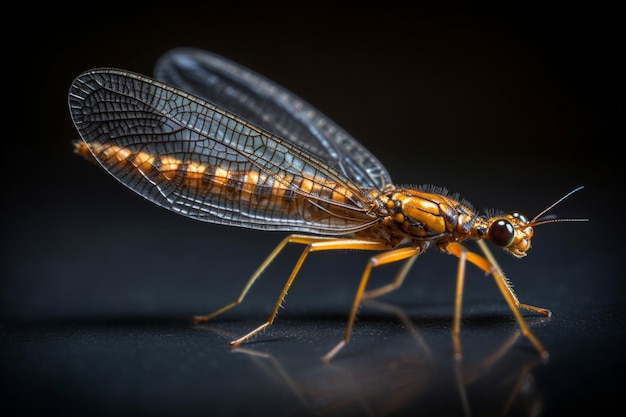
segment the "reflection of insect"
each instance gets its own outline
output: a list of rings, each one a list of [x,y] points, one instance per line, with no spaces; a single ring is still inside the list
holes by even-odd
[[[72,83],[69,94],[69,106],[73,121],[83,140],[76,143],[76,152],[97,162],[123,184],[149,200],[182,215],[202,221],[256,229],[305,233],[290,235],[281,242],[250,278],[236,300],[211,314],[194,318],[196,322],[208,320],[239,304],[260,275],[289,242],[306,245],[266,322],[230,344],[237,346],[272,324],[283,300],[308,254],[315,251],[350,249],[383,251],[369,259],[362,277],[352,307],[343,339],[321,359],[328,361],[348,342],[359,304],[364,297],[372,298],[398,288],[418,255],[431,246],[459,258],[453,326],[455,353],[460,356],[459,332],[463,282],[466,261],[491,274],[525,334],[543,357],[548,353],[528,328],[518,309],[524,309],[548,316],[548,310],[520,303],[482,239],[487,239],[520,259],[530,247],[534,226],[568,219],[538,219],[577,188],[531,220],[519,212],[490,216],[477,215],[468,203],[435,188],[396,188],[383,165],[353,138],[301,99],[253,72],[218,56],[196,50],[175,50],[166,55],[157,66],[157,77],[182,89],[209,98],[210,102],[150,78],[117,69],[95,69],[81,74]],[[403,267],[390,284],[369,292],[364,292],[373,267],[405,260]],[[467,250],[459,241],[477,240],[486,258]]]

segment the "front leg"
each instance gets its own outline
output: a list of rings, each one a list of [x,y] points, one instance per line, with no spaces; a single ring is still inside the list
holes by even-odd
[[[465,262],[468,261],[487,273],[492,275],[496,283],[517,321],[523,335],[527,337],[535,347],[543,359],[548,359],[548,352],[540,342],[529,329],[519,310],[521,308],[532,309],[543,314],[548,315],[550,311],[520,304],[511,287],[498,265],[475,253],[467,250],[464,246],[456,242],[451,242],[445,247],[445,251],[459,258],[459,266],[457,274],[457,291],[455,301],[455,312],[453,328],[453,336],[455,339],[455,357],[461,357],[459,337],[461,304],[462,292],[465,270]],[[491,254],[484,242],[480,241],[478,243],[482,243],[481,248],[487,253]]]

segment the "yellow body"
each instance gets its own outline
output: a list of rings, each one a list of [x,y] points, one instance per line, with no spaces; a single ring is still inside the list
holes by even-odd
[[[122,70],[98,69],[79,75],[70,88],[69,103],[71,115],[83,141],[75,142],[75,152],[99,164],[122,183],[147,199],[177,213],[197,220],[234,226],[294,233],[285,238],[256,270],[235,300],[211,314],[195,317],[196,322],[206,321],[238,305],[256,280],[288,243],[305,245],[266,322],[230,344],[236,347],[272,324],[280,306],[306,258],[310,252],[347,249],[379,251],[367,263],[354,299],[343,339],[322,358],[327,362],[348,342],[358,307],[363,298],[373,298],[399,288],[416,258],[431,245],[459,259],[453,323],[454,353],[461,356],[459,337],[462,295],[466,262],[471,263],[492,276],[523,331],[544,358],[548,352],[530,331],[518,310],[522,308],[548,316],[548,310],[520,303],[484,241],[488,240],[517,257],[523,257],[530,248],[534,226],[550,222],[537,219],[566,196],[531,220],[519,212],[490,217],[478,215],[469,204],[432,187],[398,188],[392,185],[384,167],[355,140],[342,133],[320,114],[277,86],[261,94],[258,89],[270,85],[265,80],[250,81],[254,74],[248,74],[230,87],[242,89],[241,101],[230,101],[248,110],[248,95],[266,105],[290,109],[275,119],[274,128],[302,134],[322,128],[325,137],[317,143],[309,136],[307,141],[294,134],[287,140],[195,96],[158,81]],[[366,292],[367,283],[374,267],[403,261],[403,265],[391,284]],[[477,241],[485,257],[468,250],[460,243],[466,240]],[[224,83],[245,73],[241,70],[221,79]],[[327,161],[311,151],[325,149]],[[303,122],[305,129],[295,129]]]

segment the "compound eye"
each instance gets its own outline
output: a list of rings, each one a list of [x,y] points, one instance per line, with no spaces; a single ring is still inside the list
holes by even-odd
[[[519,212],[513,212],[509,215],[513,218],[519,219],[521,223],[526,224],[528,223],[528,219],[523,213]]]
[[[492,223],[489,228],[488,233],[489,240],[496,245],[502,247],[506,247],[510,246],[513,242],[515,235],[515,231],[513,225],[509,221],[504,219],[500,219]]]

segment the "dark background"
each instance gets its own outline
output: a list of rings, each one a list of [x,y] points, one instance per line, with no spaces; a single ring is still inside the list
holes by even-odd
[[[612,405],[621,406],[624,365],[621,342],[624,330],[621,179],[624,108],[620,60],[623,51],[616,9],[601,6],[418,6],[348,7],[325,1],[299,7],[282,4],[198,5],[182,1],[165,4],[95,3],[88,6],[46,6],[3,13],[3,200],[0,290],[0,406],[15,413],[153,415],[176,413],[187,415],[335,415],[457,415],[469,408],[473,415],[589,415]],[[166,212],[130,192],[105,173],[72,153],[71,141],[77,137],[67,110],[67,91],[74,76],[92,67],[113,66],[149,75],[160,54],[180,45],[215,51],[282,84],[332,118],[380,158],[398,184],[436,184],[459,193],[479,209],[522,210],[532,217],[575,186],[587,187],[553,210],[561,217],[590,218],[588,223],[564,223],[537,227],[532,249],[523,261],[496,252],[521,301],[553,310],[550,321],[526,314],[530,327],[551,352],[550,361],[541,364],[527,339],[513,340],[517,326],[491,279],[469,268],[467,278],[461,339],[465,359],[454,366],[450,333],[456,262],[432,249],[419,259],[402,289],[381,299],[388,305],[363,306],[350,344],[326,367],[317,360],[340,339],[367,253],[313,254],[295,283],[274,326],[245,346],[252,351],[229,351],[227,342],[263,323],[298,253],[295,247],[284,252],[259,281],[241,306],[206,326],[192,327],[189,316],[210,312],[232,300],[251,273],[283,236],[203,224]],[[394,268],[382,268],[372,276],[372,287],[388,282]]]

